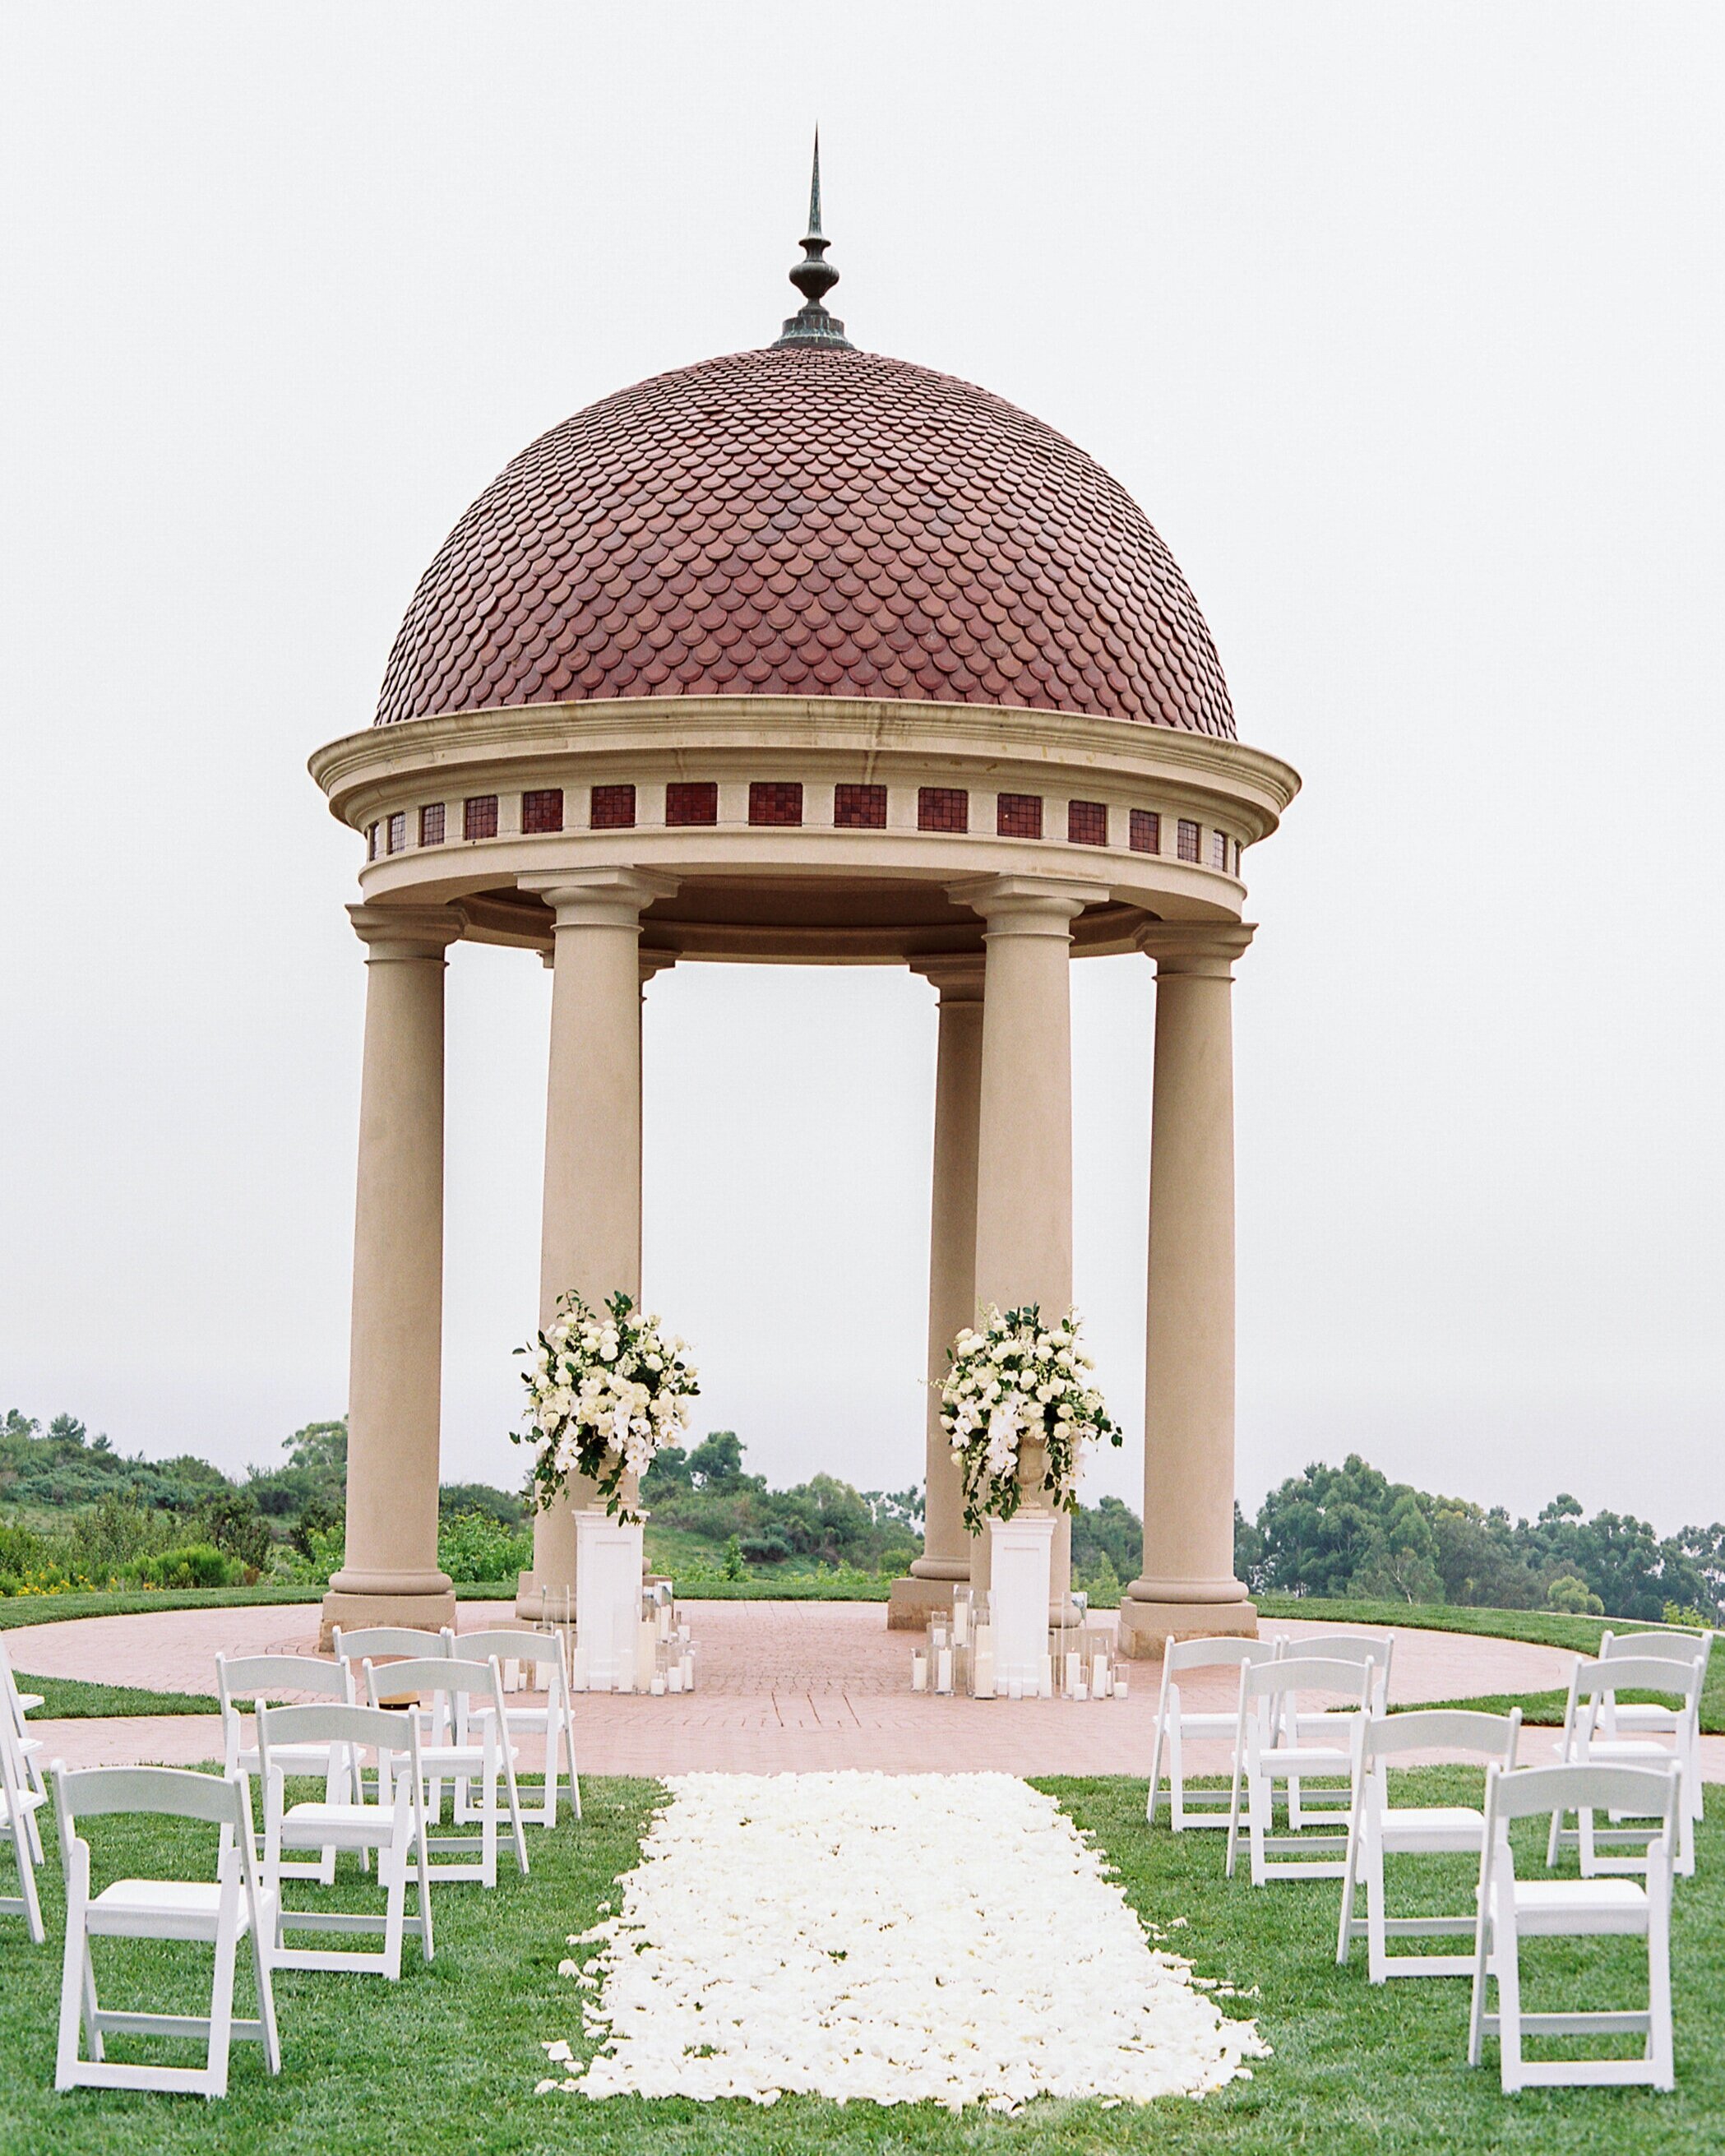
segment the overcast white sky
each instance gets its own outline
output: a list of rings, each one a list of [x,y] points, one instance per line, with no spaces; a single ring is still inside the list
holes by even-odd
[[[614,387],[778,333],[818,115],[840,311],[857,342],[984,382],[1076,438],[1139,498],[1188,573],[1224,654],[1243,737],[1291,759],[1307,789],[1250,869],[1259,937],[1238,981],[1241,1494],[1353,1448],[1397,1476],[1527,1510],[1560,1488],[1675,1526],[1722,1516],[1720,650],[1724,17],[1715,5],[11,5],[0,8],[0,278],[7,1050],[0,1063],[0,1406],[80,1413],[128,1450],[202,1450],[235,1470],[342,1404],[363,965],[345,917],[358,858],[303,770],[315,745],[368,723],[387,650],[418,574],[467,502],[531,437]],[[777,1480],[825,1468],[870,1486],[920,1473],[933,997],[908,975],[681,966],[648,999],[648,1295],[701,1349],[706,1426],[734,1426]],[[534,1317],[548,976],[527,957],[469,949],[452,963],[445,1473],[514,1480],[515,1345]],[[1092,1480],[1137,1500],[1152,985],[1143,961],[1076,968],[1079,1294],[1132,1447]]]

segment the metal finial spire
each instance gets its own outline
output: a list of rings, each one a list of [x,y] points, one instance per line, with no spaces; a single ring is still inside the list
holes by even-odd
[[[786,321],[776,346],[811,346],[854,350],[844,332],[845,324],[828,311],[822,300],[839,280],[839,272],[824,259],[829,242],[822,233],[821,215],[819,131],[814,139],[808,230],[801,243],[805,258],[788,272],[793,285],[802,295],[805,303],[797,314]]]

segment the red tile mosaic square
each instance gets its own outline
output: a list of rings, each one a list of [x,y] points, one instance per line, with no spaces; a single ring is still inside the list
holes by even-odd
[[[560,833],[563,828],[563,793],[561,788],[525,791],[521,798],[521,829],[524,834]]]
[[[422,848],[440,846],[445,842],[446,814],[445,804],[439,803],[422,806],[419,814],[419,829],[418,844]]]
[[[589,827],[595,829],[633,828],[636,822],[636,788],[631,784],[595,785],[591,791]]]
[[[997,835],[1006,837],[1039,839],[1043,836],[1043,798],[1038,795],[1004,793],[997,795],[996,816]]]
[[[495,837],[498,832],[499,800],[495,794],[467,798],[464,804],[464,838],[469,841]]]
[[[964,789],[925,787],[918,790],[918,829],[924,831],[966,834],[968,828],[968,794]]]
[[[671,782],[666,786],[665,822],[670,826],[711,825],[717,824],[717,784],[713,782]]]
[[[1106,846],[1108,843],[1108,812],[1106,803],[1071,799],[1068,803],[1067,839],[1073,844]]]
[[[748,821],[752,826],[801,825],[803,819],[803,785],[798,782],[751,782],[749,792]]]
[[[1199,825],[1195,820],[1179,819],[1177,828],[1177,854],[1179,860],[1194,864],[1199,862]]]
[[[1132,809],[1129,819],[1129,844],[1131,850],[1148,854],[1159,854],[1161,850],[1161,819],[1158,812]]]
[[[885,784],[839,783],[835,788],[834,822],[837,829],[886,829],[887,824],[888,791]]]
[[[1091,456],[1030,414],[954,377],[871,353],[791,347],[736,353],[664,374],[608,397],[553,428],[520,454],[468,510],[420,581],[391,654],[377,709],[380,724],[450,712],[599,699],[720,695],[910,700],[1093,713],[1232,738],[1235,725],[1221,666],[1189,586],[1137,505]]]
[[[386,839],[387,852],[392,855],[405,850],[407,844],[407,819],[405,812],[397,812],[388,818]]]

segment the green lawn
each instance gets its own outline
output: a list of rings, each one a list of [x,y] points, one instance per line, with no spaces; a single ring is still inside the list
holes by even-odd
[[[1675,1941],[1678,2092],[1542,2092],[1502,2098],[1495,2073],[1464,2066],[1466,1985],[1444,1979],[1368,1988],[1359,1955],[1348,1972],[1333,1967],[1336,1885],[1294,1882],[1258,1890],[1223,1881],[1220,1835],[1145,1833],[1142,1782],[1098,1779],[1044,1782],[1114,1857],[1135,1907],[1149,1920],[1189,1919],[1178,1938],[1201,1974],[1262,1990],[1251,2008],[1276,2054],[1224,2095],[1132,2110],[1044,2102],[1014,2119],[789,2098],[773,2107],[533,2096],[542,2037],[567,2036],[582,2051],[574,1985],[555,1974],[567,1933],[587,1928],[629,1864],[655,1789],[645,1782],[590,1782],[584,1828],[529,1835],[535,1873],[524,1883],[505,1860],[495,1892],[451,1887],[437,1896],[438,1959],[426,1969],[409,1946],[402,1984],[295,1973],[277,1979],[285,2070],[270,2083],[251,2045],[238,2046],[228,2102],[86,2092],[59,2098],[51,2091],[59,1905],[56,1871],[44,1871],[51,1945],[30,1948],[18,1918],[0,1918],[0,2151],[6,2156],[218,2150],[351,2156],[552,2156],[552,2152],[650,2152],[655,2156],[800,2156],[806,2150],[967,2153],[1239,2152],[1239,2155],[1513,2150],[1539,2156],[1717,2149],[1725,2115],[1725,1824],[1716,1804],[1701,1837],[1698,1877],[1679,1882]],[[128,1984],[192,2011],[208,1964],[194,1948],[110,1945],[103,1987],[116,2005]],[[1529,2005],[1556,2004],[1558,1975],[1584,1963],[1594,2005],[1608,1969],[1622,1979],[1615,1995],[1632,2002],[1638,1978],[1632,1942],[1544,1944],[1529,1988]],[[173,1857],[180,1828],[115,1822],[95,1838],[99,1878]],[[1472,1871],[1463,1861],[1416,1873],[1451,1908],[1467,1902]],[[1437,1799],[1467,1778],[1444,1768],[1398,1778],[1397,1800]]]

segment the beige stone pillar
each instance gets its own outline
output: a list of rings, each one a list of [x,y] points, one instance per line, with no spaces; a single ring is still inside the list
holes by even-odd
[[[926,1517],[924,1554],[912,1562],[909,1577],[894,1582],[888,1607],[889,1629],[919,1629],[930,1609],[950,1604],[953,1584],[970,1578],[971,1541],[963,1527],[960,1480],[940,1418],[940,1394],[948,1367],[948,1352],[957,1331],[974,1320],[977,1158],[981,1068],[984,958],[980,954],[914,962],[911,969],[932,983],[938,991],[938,1034],[932,1193],[926,1438]]]
[[[641,989],[639,916],[645,906],[676,888],[671,879],[640,870],[600,870],[524,880],[522,887],[540,891],[554,911],[555,932],[542,1238],[540,1324],[549,1323],[560,1294],[575,1289],[595,1308],[620,1288],[639,1300],[641,1291]],[[524,1616],[537,1615],[543,1588],[561,1600],[575,1585],[575,1509],[596,1501],[595,1486],[583,1479],[571,1485],[567,1501],[535,1516],[533,1569],[519,1582],[517,1609]]]
[[[462,932],[460,912],[440,907],[359,905],[348,910],[367,952],[367,987],[353,1265],[344,1565],[331,1578],[321,1614],[325,1645],[333,1625],[402,1625],[436,1628],[454,1621],[454,1591],[437,1563],[442,1340],[445,949]]]
[[[1072,1209],[1070,971],[1071,923],[1086,906],[1106,901],[1107,888],[1055,878],[1010,875],[955,887],[952,895],[983,915],[986,956],[979,1106],[974,1293],[978,1305],[1004,1309],[1034,1301],[1051,1317],[1065,1313],[1072,1296]],[[1070,1523],[1063,1516],[1056,1531],[1051,1591],[1059,1599],[1070,1584]],[[988,1538],[972,1538],[972,1577],[976,1584],[987,1585]]]
[[[1147,1350],[1143,1570],[1122,1598],[1120,1640],[1127,1654],[1159,1656],[1168,1637],[1256,1634],[1256,1613],[1233,1568],[1235,1265],[1231,1001],[1232,966],[1255,932],[1240,923],[1155,925],[1141,941],[1158,967],[1152,1137]]]

